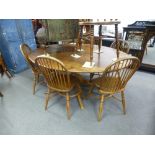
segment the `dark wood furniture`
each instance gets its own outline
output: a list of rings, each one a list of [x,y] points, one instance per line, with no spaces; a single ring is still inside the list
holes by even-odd
[[[0,53],[0,72],[3,77],[4,72],[9,79],[10,79],[14,76],[12,74],[8,69],[5,63],[2,55]]]
[[[9,70],[8,69],[5,63],[2,55],[0,53],[0,72],[2,77],[4,74],[5,74],[10,80],[13,76]],[[0,97],[3,97],[3,95],[0,91]]]
[[[130,53],[135,56],[139,58],[141,62],[141,66],[140,69],[144,69],[143,70],[155,72],[155,65],[146,64],[142,63],[143,57],[146,49],[147,43],[154,35],[155,37],[155,21],[136,21],[135,23],[131,24],[126,27],[123,28],[123,38],[126,40],[128,40],[130,36],[130,35],[141,36],[142,38],[140,45],[140,47],[138,48],[130,48],[129,54]]]

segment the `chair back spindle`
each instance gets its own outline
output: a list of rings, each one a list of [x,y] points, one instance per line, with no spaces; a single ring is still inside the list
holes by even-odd
[[[119,91],[124,89],[127,83],[132,76],[135,72],[139,66],[139,60],[136,58],[123,58],[121,59],[120,59],[115,62],[107,67],[104,72],[102,76],[100,85],[101,91],[103,87],[104,92],[111,93],[115,92],[119,92]]]
[[[36,64],[40,70],[43,74],[45,78],[48,85],[51,89],[63,92],[66,92],[71,89],[70,74],[65,67],[64,64],[57,59],[53,57],[45,56],[41,56],[36,59]]]
[[[129,53],[130,47],[129,49],[129,45],[127,41],[119,39],[118,42],[118,46],[119,50],[125,52],[125,53]],[[116,41],[114,41],[111,45],[110,47],[116,49],[117,45],[116,47]]]

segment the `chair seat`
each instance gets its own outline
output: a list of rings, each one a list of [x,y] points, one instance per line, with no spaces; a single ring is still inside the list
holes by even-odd
[[[61,92],[59,91],[61,95],[65,96],[66,94],[66,92],[68,92],[70,96],[70,97],[74,97],[81,93],[82,92],[80,88],[79,90],[79,85],[80,81],[77,77],[73,76],[71,76],[71,85],[70,89],[67,90],[67,88],[65,92],[64,90]]]
[[[75,74],[71,74],[70,77],[70,85],[63,85],[60,81],[59,83],[55,83],[56,87],[51,87],[51,82],[53,78],[57,78],[54,76],[52,76],[54,77],[47,82],[49,85],[47,86],[53,90],[61,92],[69,92],[76,86],[83,82],[83,81],[82,77],[78,74],[74,73]],[[67,80],[67,76],[68,75],[62,77],[63,80]]]

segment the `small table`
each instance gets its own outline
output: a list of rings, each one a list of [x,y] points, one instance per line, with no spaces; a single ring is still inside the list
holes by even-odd
[[[89,36],[90,40],[90,62],[94,61],[93,60],[93,53],[94,36],[94,27],[95,25],[99,25],[99,35],[98,42],[99,40],[98,49],[99,49],[98,51],[99,55],[101,53],[101,49],[102,33],[102,25],[115,25],[115,32],[116,44],[117,58],[119,58],[119,54],[118,41],[118,24],[120,24],[120,20],[119,22],[116,18],[113,22],[112,18],[110,21],[105,21],[107,20],[94,22],[93,21],[83,22],[79,22],[79,28],[80,26],[79,30],[77,42],[77,48],[80,48],[81,50],[82,42],[83,34],[87,39]],[[83,33],[83,28],[87,26],[85,36]]]

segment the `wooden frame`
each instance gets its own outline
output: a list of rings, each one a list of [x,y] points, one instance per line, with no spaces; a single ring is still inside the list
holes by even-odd
[[[50,94],[54,91],[58,92],[66,97],[66,108],[68,119],[72,118],[71,117],[70,106],[70,98],[76,96],[79,103],[80,108],[83,109],[84,107],[80,96],[81,94],[81,89],[78,80],[76,76],[72,76],[70,72],[69,72],[61,61],[53,57],[47,56],[40,56],[36,58],[35,63],[43,75],[46,80],[48,88],[48,91],[46,97],[45,106],[45,110],[47,110],[48,103]],[[70,94],[73,89],[76,89],[76,93],[73,94],[75,95],[70,95]]]
[[[123,59],[119,59],[107,67],[103,73],[100,77],[92,80],[91,82],[92,84],[89,91],[88,96],[91,94],[94,87],[97,87],[100,95],[100,100],[98,116],[98,120],[101,121],[102,117],[103,110],[103,106],[104,100],[107,95],[113,96],[116,93],[121,93],[123,110],[124,115],[126,113],[125,108],[125,97],[124,93],[125,87],[127,83],[138,68],[140,64],[140,62],[138,58],[121,58]]]

